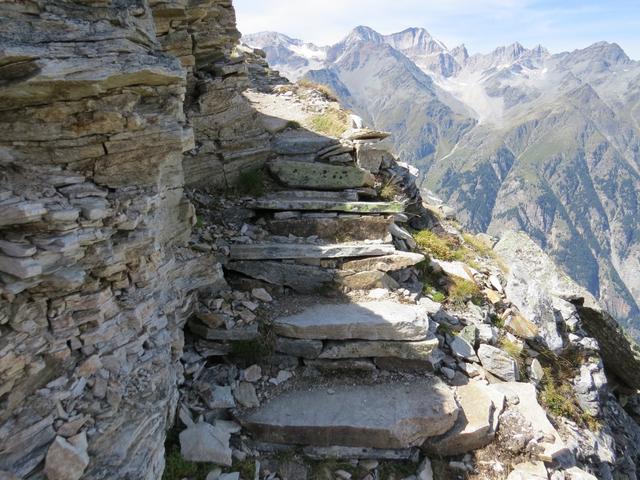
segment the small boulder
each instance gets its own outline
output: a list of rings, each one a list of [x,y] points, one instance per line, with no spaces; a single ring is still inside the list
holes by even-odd
[[[245,382],[240,382],[237,388],[233,391],[236,401],[239,402],[243,407],[251,408],[259,406],[259,401],[256,394],[255,387],[251,383]]]
[[[477,356],[471,344],[464,338],[460,336],[453,336],[449,343],[453,355],[458,358],[461,358],[468,361],[479,361]]]
[[[259,365],[254,364],[243,371],[243,379],[248,382],[253,383],[259,380],[262,376],[262,371]]]
[[[193,425],[181,432],[179,436],[182,456],[185,460],[193,462],[202,462],[213,463],[225,466],[231,466],[232,462],[232,451],[229,445],[230,434],[226,429],[220,428],[204,422]]]
[[[263,288],[254,288],[251,293],[253,297],[259,300],[266,302],[271,302],[273,299],[271,295]]]
[[[49,448],[45,460],[45,466],[44,470],[45,474],[49,480],[76,480],[80,479],[89,463],[89,457],[87,453],[87,444],[86,435],[84,432],[67,440],[62,437],[57,436]]]
[[[481,344],[478,350],[478,356],[483,367],[492,374],[505,381],[519,381],[519,372],[517,364],[515,360],[505,352],[495,347],[485,344]]]

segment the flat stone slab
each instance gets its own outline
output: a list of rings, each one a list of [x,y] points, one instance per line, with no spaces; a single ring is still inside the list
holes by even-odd
[[[315,293],[324,288],[330,287],[334,280],[334,276],[332,271],[314,266],[302,265],[272,261],[250,261],[234,261],[228,262],[225,266],[226,269],[238,272],[255,279],[261,280],[274,285],[286,286],[301,293]]]
[[[342,304],[323,304],[314,306],[301,313],[277,319],[274,323],[274,330],[279,335],[295,338],[343,340],[355,339],[368,340],[423,340],[427,337],[429,321],[428,316],[413,306],[390,301]]]
[[[429,358],[432,351],[439,346],[437,338],[431,338],[420,341],[356,341],[336,342],[338,341],[327,342],[319,358],[326,359],[361,358],[374,357],[391,357],[415,360],[425,360]]]
[[[391,237],[388,232],[389,218],[382,216],[362,215],[364,216],[350,215],[331,218],[296,218],[268,221],[266,225],[267,230],[273,234],[285,236],[291,234],[298,237],[316,236],[321,239],[334,242],[345,241],[356,241],[373,240],[391,242]]]
[[[347,261],[340,267],[344,270],[351,270],[356,272],[377,270],[385,272],[398,270],[416,265],[424,260],[425,256],[419,253],[399,251],[391,255]]]
[[[436,377],[428,380],[406,385],[402,383],[393,383],[381,385],[335,385],[330,389],[302,390],[287,392],[273,399],[241,420],[242,424],[256,439],[269,442],[326,447],[331,446],[365,447],[385,449],[407,448],[420,445],[428,438],[445,432],[453,426],[458,414],[458,408],[452,390]]]
[[[272,210],[331,211],[368,214],[387,213],[400,213],[404,211],[404,204],[400,202],[353,202],[321,198],[315,199],[279,199],[259,198],[250,205],[253,209]]]
[[[314,154],[333,145],[339,145],[339,141],[333,138],[327,137],[302,130],[291,130],[279,134],[272,142],[272,148],[275,153],[282,154]]]
[[[375,185],[375,177],[369,172],[358,167],[339,165],[331,165],[319,163],[296,162],[283,160],[278,160],[268,163],[269,172],[279,181],[289,187],[334,190],[371,186]]]
[[[305,244],[266,243],[258,244],[239,244],[230,246],[230,260],[268,260],[314,258],[332,258],[378,256],[391,254],[395,252],[395,247],[391,244],[335,244],[327,245]]]
[[[260,198],[264,199],[275,200],[317,199],[348,201],[346,202],[357,201],[359,197],[358,192],[354,190],[336,191],[301,190],[282,190],[284,191],[272,192]]]

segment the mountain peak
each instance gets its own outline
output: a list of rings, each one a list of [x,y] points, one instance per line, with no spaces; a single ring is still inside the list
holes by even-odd
[[[385,41],[394,48],[405,53],[422,54],[431,54],[448,52],[447,47],[441,42],[433,37],[426,29],[417,27],[412,27],[399,32],[384,36]]]
[[[345,43],[350,43],[356,41],[362,41],[378,43],[383,43],[384,41],[383,36],[379,33],[373,29],[367,26],[360,25],[354,28],[347,36],[344,40]]]

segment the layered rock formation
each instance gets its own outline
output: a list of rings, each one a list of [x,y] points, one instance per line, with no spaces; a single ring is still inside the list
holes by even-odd
[[[239,93],[247,78],[241,56],[230,60],[231,50],[239,36],[230,2],[213,0],[187,6],[184,2],[75,2],[55,1],[3,4],[0,25],[0,100],[2,113],[0,121],[0,361],[1,383],[0,470],[9,470],[23,477],[41,469],[49,444],[86,431],[90,458],[86,478],[158,478],[163,467],[163,440],[177,403],[176,383],[181,379],[182,330],[195,289],[216,289],[225,282],[215,256],[182,249],[195,219],[192,205],[184,198],[183,152],[192,152],[186,162],[187,183],[198,182],[194,162],[206,164],[210,186],[225,185],[237,167],[259,158],[263,132],[257,125],[252,136],[247,127],[255,117]],[[67,459],[62,450],[46,458],[50,470]]]

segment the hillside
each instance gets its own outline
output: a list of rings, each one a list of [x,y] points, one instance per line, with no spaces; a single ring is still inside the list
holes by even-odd
[[[366,27],[357,27],[342,41],[330,47],[308,46],[287,57],[291,42],[300,42],[281,35],[276,38],[265,34],[246,35],[243,41],[264,49],[271,64],[294,80],[302,76],[330,86],[348,106],[378,127],[394,132],[394,146],[407,160],[421,170],[424,186],[455,208],[462,223],[472,231],[498,233],[506,229],[523,230],[555,258],[571,276],[600,299],[630,331],[636,331],[640,320],[639,234],[640,150],[639,130],[640,63],[630,60],[618,45],[602,42],[577,51],[552,55],[540,45],[530,50],[517,43],[483,54],[470,55],[464,45],[449,49],[423,29],[414,28],[384,36]],[[324,52],[311,63],[306,63],[305,56],[310,50]]]

